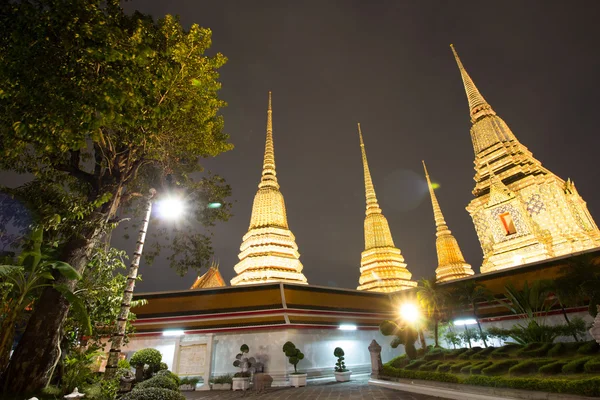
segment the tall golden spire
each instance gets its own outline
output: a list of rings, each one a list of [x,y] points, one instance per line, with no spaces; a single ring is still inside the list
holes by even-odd
[[[450,46],[452,50],[462,77],[463,82],[467,96],[470,110],[470,114],[473,122],[486,115],[496,115],[494,111],[481,94],[464,67],[452,43]]]
[[[358,124],[358,130],[364,171],[366,206],[366,215],[364,223],[365,249],[361,255],[361,264],[358,290],[385,292],[394,292],[416,286],[416,282],[410,280],[412,275],[406,268],[406,264],[400,250],[395,247],[387,221],[378,204],[367,160],[360,124]]]
[[[249,230],[244,236],[240,249],[239,257],[240,261],[234,268],[237,274],[231,281],[232,285],[272,282],[286,282],[306,284],[307,280],[302,273],[303,267],[299,259],[298,247],[294,236],[288,226],[285,204],[276,175],[273,139],[271,92],[269,92],[269,100],[267,114],[267,127],[264,159],[261,179],[254,200]]]
[[[456,239],[452,234],[447,225],[444,218],[436,196],[424,161],[422,161],[429,190],[431,199],[436,227],[436,247],[438,259],[438,266],[436,269],[436,279],[439,283],[469,276],[474,274],[474,272],[469,264],[465,261]]]

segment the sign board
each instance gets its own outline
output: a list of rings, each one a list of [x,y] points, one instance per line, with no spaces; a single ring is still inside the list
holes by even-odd
[[[206,368],[206,358],[207,344],[191,344],[189,345],[181,345],[179,349],[179,353],[177,373],[179,375],[203,375]]]

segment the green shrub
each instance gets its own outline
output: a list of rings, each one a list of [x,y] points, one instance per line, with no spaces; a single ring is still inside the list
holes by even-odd
[[[490,346],[474,354],[470,357],[470,359],[475,360],[481,360],[489,358],[489,356],[492,352],[496,350],[496,348],[492,346]]]
[[[471,366],[470,373],[473,374],[480,374],[484,368],[486,368],[492,365],[494,363],[490,361],[484,361],[476,364],[472,367]]]
[[[530,359],[528,360],[524,360],[510,368],[508,371],[510,375],[519,375],[524,374],[537,373],[539,368],[544,365],[550,364],[553,360],[547,359]]]
[[[543,343],[535,342],[531,343],[529,343],[517,350],[515,353],[516,356],[522,356],[526,355],[527,352],[533,351],[543,346]]]
[[[497,361],[486,367],[481,370],[482,373],[489,376],[496,375],[504,374],[512,367],[518,364],[520,360],[500,360],[502,361]]]
[[[470,349],[458,356],[458,359],[467,360],[465,359],[470,359],[471,356],[477,353],[483,349],[480,347],[474,347]]]
[[[454,359],[456,358],[465,352],[469,350],[470,349],[464,348],[461,348],[457,349],[451,350],[445,354],[445,359]]]
[[[491,358],[506,358],[510,356],[510,352],[514,350],[518,350],[522,348],[522,346],[518,344],[508,344],[503,346],[496,349],[490,354]]]
[[[182,382],[180,378],[175,374],[168,370],[162,370],[155,374],[157,375],[154,376],[165,376],[168,378],[173,380],[177,385],[178,386],[182,384]]]
[[[137,389],[137,388],[125,395],[120,398],[120,400],[185,400],[185,396],[178,392],[171,390],[162,388],[154,387],[148,387],[150,388]]]
[[[135,389],[142,389],[151,387],[155,387],[167,389],[177,391],[179,386],[174,380],[166,376],[162,375],[157,375],[153,377],[137,384],[136,383]]]
[[[564,360],[559,360],[545,365],[540,367],[538,371],[539,372],[546,375],[549,375],[561,373],[562,371],[563,366],[567,364],[569,362]]]
[[[579,346],[577,350],[577,353],[582,354],[593,354],[598,353],[599,348],[600,350],[600,345],[594,340],[583,343]]]
[[[542,346],[535,348],[531,350],[524,351],[523,350],[522,355],[529,357],[537,357],[546,356],[547,352],[553,347],[553,343],[544,343]]]
[[[440,364],[437,368],[436,372],[441,373],[450,372],[451,368],[453,364],[452,362],[448,362],[446,363]]]
[[[437,360],[443,360],[445,356],[445,352],[442,349],[438,348],[434,348],[434,349],[424,355],[423,358],[424,359],[428,361]]]
[[[460,372],[462,368],[463,368],[466,366],[470,366],[472,362],[468,361],[461,361],[463,362],[458,362],[452,365],[451,368],[451,372],[456,373]]]
[[[541,378],[525,378],[491,377],[480,375],[474,375],[464,379],[463,383],[480,386],[497,387],[558,393],[570,393],[585,396],[596,397],[600,397],[600,377],[596,377],[587,379],[572,380]]]
[[[469,374],[471,369],[473,366],[472,362],[460,368],[459,372],[465,374]]]
[[[408,355],[404,354],[391,360],[387,363],[385,364],[397,368],[404,368],[411,360],[406,356]]]
[[[552,357],[556,357],[562,355],[566,350],[566,346],[562,343],[558,343],[554,344],[552,348],[547,352],[547,356]]]
[[[421,365],[418,369],[421,371],[435,371],[440,364],[442,364],[442,361],[438,360],[433,360]]]
[[[584,371],[590,373],[600,372],[600,358],[598,357],[593,359],[592,359],[585,363],[584,367]]]
[[[415,370],[419,368],[427,362],[424,360],[415,360],[411,362],[403,369],[410,370]]]
[[[211,379],[211,383],[218,384],[232,384],[232,375],[228,374],[224,374],[226,375],[221,375]]]
[[[405,369],[401,369],[395,368],[384,364],[383,369],[383,375],[390,377],[394,377],[408,379],[419,379],[433,381],[455,383],[459,383],[461,382],[460,378],[454,375],[445,373],[430,372],[422,371],[408,371]]]
[[[587,357],[583,357],[575,359],[569,362],[562,367],[562,372],[567,374],[576,373],[582,372],[584,368],[584,365],[589,361],[593,359],[593,357],[589,356]]]
[[[129,361],[126,359],[123,359],[119,360],[117,366],[119,367],[117,368],[127,369],[131,369],[131,365]]]

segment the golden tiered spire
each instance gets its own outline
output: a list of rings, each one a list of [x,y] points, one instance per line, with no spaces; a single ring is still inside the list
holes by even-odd
[[[415,282],[410,280],[412,275],[406,268],[406,264],[400,250],[395,247],[387,221],[378,204],[368,165],[360,124],[358,124],[358,130],[364,171],[366,204],[366,215],[364,224],[365,248],[361,255],[361,264],[358,290],[385,292],[393,292],[417,286]]]
[[[240,261],[234,268],[237,274],[231,281],[232,285],[272,282],[285,282],[307,284],[307,280],[302,273],[303,267],[299,259],[298,249],[294,236],[288,227],[286,211],[283,196],[280,191],[276,175],[272,126],[271,92],[269,92],[269,102],[267,114],[267,128],[265,150],[262,174],[257,193],[254,200],[249,230],[244,236],[240,249],[239,257]]]
[[[465,261],[457,241],[447,226],[440,207],[424,161],[422,161],[431,198],[436,228],[436,246],[438,261],[438,266],[436,269],[436,279],[439,283],[469,276],[474,274],[474,272],[469,264]]]

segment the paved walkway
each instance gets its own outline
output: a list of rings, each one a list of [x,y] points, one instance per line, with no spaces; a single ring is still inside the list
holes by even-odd
[[[183,392],[187,399],[202,400],[208,400],[221,399],[226,400],[244,398],[266,400],[281,400],[285,399],[294,400],[334,400],[338,399],[342,400],[386,400],[390,399],[409,400],[423,400],[440,399],[435,397],[398,391],[374,386],[368,386],[368,377],[360,377],[344,383],[338,383],[333,380],[323,379],[312,382],[310,380],[307,387],[296,388],[288,387],[276,387],[269,389],[264,393],[259,393],[252,391],[243,392],[239,391],[207,391]]]

